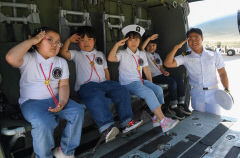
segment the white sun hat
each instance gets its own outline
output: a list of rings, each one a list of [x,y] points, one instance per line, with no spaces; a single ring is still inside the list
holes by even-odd
[[[122,31],[123,35],[126,36],[126,34],[132,31],[139,33],[141,36],[144,34],[145,30],[144,28],[138,25],[132,24],[133,25],[129,25],[123,28]]]
[[[228,90],[221,90],[219,89],[215,91],[215,97],[218,104],[223,108],[227,110],[229,110],[233,107],[232,106],[234,103],[233,97],[231,95]]]

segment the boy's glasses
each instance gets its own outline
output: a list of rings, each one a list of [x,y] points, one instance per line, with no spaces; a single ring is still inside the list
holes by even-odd
[[[52,45],[55,44],[60,48],[64,45],[59,41],[55,41],[49,37],[44,38]]]

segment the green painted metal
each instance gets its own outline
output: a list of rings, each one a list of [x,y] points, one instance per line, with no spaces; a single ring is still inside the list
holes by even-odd
[[[2,145],[0,143],[0,158],[5,158],[5,156],[3,155],[5,155],[2,148]]]

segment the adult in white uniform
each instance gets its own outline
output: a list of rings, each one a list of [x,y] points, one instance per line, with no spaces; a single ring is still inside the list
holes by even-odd
[[[215,52],[204,49],[202,44],[203,40],[203,36],[201,30],[197,28],[191,28],[187,33],[187,39],[179,44],[177,44],[167,56],[164,62],[165,66],[170,68],[177,67],[181,65],[185,66],[188,72],[189,76],[189,81],[192,88],[190,92],[191,98],[192,108],[198,111],[211,113],[220,115],[220,105],[216,101],[215,96],[215,92],[218,87],[217,75],[216,74],[218,71],[222,84],[225,89],[229,89],[228,79],[226,71],[224,67],[224,63],[221,55],[219,52]],[[181,55],[174,57],[178,49],[180,49],[187,40],[190,49],[190,53],[183,55]]]
[[[53,156],[51,149],[55,146],[54,141],[53,133],[56,126],[57,126],[60,119],[65,119],[67,123],[62,135],[61,144],[60,142],[61,147],[54,149],[54,156],[57,158],[63,157],[74,158],[74,150],[79,146],[80,142],[82,127],[84,116],[84,111],[83,106],[69,99],[69,72],[67,62],[62,58],[56,56],[58,53],[62,45],[59,34],[55,31],[49,28],[43,27],[44,28],[37,29],[34,37],[24,41],[12,48],[7,54],[6,59],[10,65],[19,68],[21,73],[20,86],[20,97],[19,101],[21,110],[25,119],[32,124],[33,147],[37,158],[52,158]],[[36,49],[31,53],[27,51],[33,46]]]

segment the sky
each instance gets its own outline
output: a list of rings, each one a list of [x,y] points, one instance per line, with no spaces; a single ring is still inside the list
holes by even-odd
[[[240,10],[240,0],[203,0],[205,1],[201,1],[189,3],[190,11],[190,15],[189,13],[188,18],[189,26],[191,27],[196,25],[213,19],[218,18],[222,16],[226,16],[235,13],[237,13],[237,10]]]

